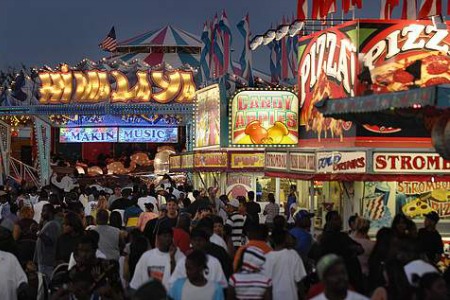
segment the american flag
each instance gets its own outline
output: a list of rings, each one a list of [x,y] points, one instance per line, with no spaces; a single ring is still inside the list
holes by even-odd
[[[114,25],[108,34],[99,45],[100,48],[105,51],[110,52],[115,52],[117,48],[117,43]]]

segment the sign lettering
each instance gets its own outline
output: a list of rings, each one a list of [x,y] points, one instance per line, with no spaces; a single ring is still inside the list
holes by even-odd
[[[264,153],[231,153],[231,168],[235,169],[246,168],[262,168],[264,167],[264,163],[265,157]]]
[[[436,153],[374,153],[373,159],[374,163],[374,173],[397,173],[400,171],[403,173],[410,173],[433,174],[437,172],[444,173],[450,173],[450,161],[445,160]]]
[[[323,173],[365,173],[367,164],[366,159],[366,152],[318,152],[316,159],[317,171]]]
[[[277,169],[286,170],[287,168],[287,153],[279,152],[266,152],[265,157],[265,165],[266,169]]]

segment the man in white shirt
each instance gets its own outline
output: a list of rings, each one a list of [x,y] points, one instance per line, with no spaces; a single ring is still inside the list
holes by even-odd
[[[20,264],[16,257],[12,254],[0,250],[0,299],[17,299],[20,294],[26,293],[27,286],[28,282],[27,277]]]
[[[71,191],[76,187],[78,187],[78,184],[75,183],[73,178],[68,175],[70,174],[65,174],[63,178],[62,178],[60,182],[57,181],[57,175],[58,174],[54,173],[51,178],[51,183],[60,189],[67,193]]]
[[[296,251],[287,248],[288,240],[291,237],[287,231],[283,230],[274,230],[272,237],[275,246],[272,252],[266,253],[266,261],[263,268],[264,274],[273,280],[273,290],[272,288],[273,299],[291,299],[293,300],[298,299],[298,289],[297,287],[300,281],[307,275],[302,260]]]
[[[134,275],[130,283],[130,287],[136,290],[152,278],[159,281],[168,289],[171,275],[175,269],[178,262],[185,257],[183,253],[173,245],[173,233],[171,227],[163,221],[159,226],[157,233],[157,241],[156,243],[157,247],[144,253],[139,260],[136,266]]]
[[[207,255],[207,262],[208,272],[205,277],[209,281],[217,282],[220,285],[225,289],[228,287],[228,283],[222,268],[221,264],[218,259],[208,254]],[[193,250],[198,250],[203,251],[203,249],[199,248],[201,245],[205,245],[205,243],[208,239],[208,235],[205,231],[197,229],[193,229],[191,233],[191,238]],[[187,277],[185,264],[186,260],[185,256],[178,262],[174,271],[171,276],[170,281],[170,287],[178,279]],[[204,239],[204,243],[195,243],[195,239],[198,237]]]
[[[42,190],[40,193],[39,200],[33,207],[34,211],[34,215],[33,219],[38,223],[40,223],[41,219],[42,209],[45,204],[49,204],[48,199],[48,194],[46,191]]]
[[[311,300],[327,300],[332,299],[355,300],[368,300],[368,298],[355,292],[348,290],[349,280],[345,264],[343,259],[335,254],[328,254],[321,258],[317,264],[317,273],[319,278],[323,283],[326,290]]]

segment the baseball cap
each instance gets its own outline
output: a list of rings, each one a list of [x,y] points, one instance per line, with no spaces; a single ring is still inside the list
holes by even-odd
[[[239,201],[237,199],[233,199],[229,201],[228,204],[229,205],[235,208],[239,208]]]
[[[424,215],[424,217],[429,219],[435,222],[435,223],[439,223],[438,222],[440,218],[437,212],[436,211],[432,211],[429,213]]]
[[[295,220],[300,220],[304,218],[310,218],[314,217],[314,213],[311,213],[307,210],[305,209],[301,209],[297,211],[294,216]]]
[[[415,260],[405,265],[404,270],[408,280],[411,285],[416,286],[418,282],[417,283],[417,279],[423,276],[424,274],[429,273],[438,273],[437,269],[432,265],[422,260]]]

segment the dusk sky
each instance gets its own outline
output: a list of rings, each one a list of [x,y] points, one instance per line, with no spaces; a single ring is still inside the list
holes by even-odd
[[[174,0],[132,0],[128,1],[110,0],[3,0],[0,12],[0,70],[10,66],[18,66],[22,63],[26,65],[39,67],[45,65],[53,67],[62,62],[72,65],[86,58],[96,61],[109,54],[99,49],[98,45],[114,24],[118,41],[170,24],[200,36],[205,21],[213,18],[214,14],[226,10],[233,29],[233,59],[237,61],[242,50],[242,38],[234,27],[246,13],[250,14],[251,31],[254,35],[263,33],[273,25],[279,23],[284,16],[291,17],[296,11],[297,0]],[[378,17],[379,13],[380,0],[364,0],[363,10],[357,12],[357,17]],[[254,66],[265,71],[269,69],[269,53],[266,47],[260,47],[254,54]]]

